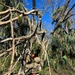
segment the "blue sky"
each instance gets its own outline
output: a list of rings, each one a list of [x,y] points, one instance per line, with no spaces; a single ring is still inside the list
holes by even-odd
[[[52,20],[50,16],[49,17],[49,13],[44,13],[42,17],[43,24],[45,29],[50,32],[53,30],[54,26],[54,25],[51,24]],[[42,8],[42,0],[36,0],[36,8],[39,9],[40,9],[41,6]],[[32,8],[32,0],[27,0],[28,4],[27,7],[30,11]],[[66,0],[58,0],[59,2],[59,4],[57,6],[55,3],[55,7],[57,7],[63,5]],[[71,0],[71,2],[69,6],[70,8],[75,2],[75,0]],[[26,0],[24,0],[24,1],[25,1]],[[74,9],[75,11],[75,8]]]
[[[52,19],[50,18],[48,13],[44,13],[42,16],[42,22],[44,26],[45,29],[50,32],[50,31],[54,30],[52,29],[55,27],[50,24],[52,21]],[[42,0],[36,0],[36,8],[39,9],[41,8],[39,7],[43,6],[39,4],[42,4]],[[32,8],[32,0],[27,0],[28,4],[27,7],[30,11]]]

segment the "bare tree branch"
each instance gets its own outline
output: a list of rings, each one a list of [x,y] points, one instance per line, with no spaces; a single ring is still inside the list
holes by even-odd
[[[9,17],[9,14],[4,17],[0,19],[0,21],[2,21]]]
[[[75,3],[68,11],[65,16],[64,14],[63,17],[59,19],[55,26],[55,27],[52,32],[51,34],[53,34],[57,29],[61,23],[62,23],[72,16],[73,14],[69,16],[67,15],[69,15],[69,14],[75,6]],[[67,16],[68,16],[68,17],[67,17]]]
[[[6,38],[8,39],[1,40],[0,43],[1,43],[12,40],[12,38]]]
[[[13,71],[16,66],[21,57],[21,55],[20,55],[14,65],[13,65],[12,69]]]
[[[63,14],[64,14],[67,9],[69,5],[71,0],[68,0],[64,7],[65,7]]]
[[[62,21],[64,22],[71,17],[75,15],[75,14],[72,14],[70,15],[66,18]]]
[[[66,18],[71,11],[75,6],[75,3],[68,11],[65,16],[63,20]]]
[[[16,12],[20,14],[24,14],[22,15],[26,16],[33,13],[38,12],[38,10],[34,9],[30,11],[27,12],[21,11],[17,9],[14,8],[10,9],[10,8],[4,11],[0,12],[0,15],[7,14],[5,13],[12,12]]]
[[[4,52],[0,54],[0,58],[1,57],[11,51],[12,51],[12,48],[10,48]]]
[[[0,3],[1,4],[6,7],[9,8],[10,8],[10,7],[1,2]]]
[[[5,25],[11,22],[11,20],[7,20],[9,21],[1,22],[0,21],[0,26],[3,25]],[[19,18],[23,16],[21,13],[20,15],[12,19],[12,21],[15,21],[19,19]]]

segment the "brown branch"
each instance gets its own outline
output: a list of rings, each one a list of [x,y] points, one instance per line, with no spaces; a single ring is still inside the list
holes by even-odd
[[[36,10],[32,10],[26,13],[27,12],[24,13],[18,10],[15,10],[21,13],[20,14],[20,15],[12,19],[12,21],[18,20],[18,19],[24,15],[26,16],[34,12],[36,12]],[[4,22],[0,22],[0,25],[4,25],[10,23],[10,20]],[[5,14],[4,12],[6,11],[2,12],[0,12],[0,13],[4,13]],[[8,8],[8,10],[9,10],[9,9]]]
[[[70,12],[75,6],[75,3],[69,10],[66,14],[63,20],[67,17]]]
[[[28,39],[31,35],[27,36],[22,36],[18,38],[15,38],[15,40],[17,40]]]
[[[60,22],[57,22],[53,31],[51,34],[52,34],[56,31],[60,24],[64,22],[72,16],[74,16],[75,14],[71,14],[71,15],[64,19]]]
[[[9,14],[4,17],[0,19],[0,21],[2,21],[9,17]]]
[[[42,34],[47,32],[44,30],[40,30],[42,31],[37,31],[37,34]]]
[[[32,28],[31,24],[32,26],[29,16],[27,16],[28,23],[30,28],[30,33],[31,31],[31,26]]]
[[[52,34],[56,31],[60,24],[60,22],[57,22],[52,32],[50,33]]]
[[[45,60],[47,59],[47,61],[49,69],[49,75],[53,75],[51,73],[51,69],[49,68],[51,68],[48,55],[47,50],[48,44],[45,44],[46,42],[44,40],[41,44],[41,41],[39,40],[37,35],[36,34],[37,41],[42,47],[43,52],[44,50],[44,54],[45,58],[44,56]],[[47,43],[49,43],[49,40],[48,41],[47,39]]]
[[[62,23],[72,16],[71,14],[69,17],[67,17],[71,10],[74,8],[75,4],[69,9],[69,10],[66,14],[65,16],[64,14],[63,20],[61,17],[60,19],[56,24],[54,30],[50,33],[53,34],[54,33],[61,23]],[[65,20],[65,18],[66,18],[66,19]]]
[[[12,38],[9,38],[5,39],[1,41],[0,42],[1,43],[11,40],[12,40]]]
[[[35,35],[38,25],[38,23],[33,33],[29,35],[20,37],[19,38],[15,38],[15,40],[27,39],[28,39]]]
[[[10,10],[11,9],[7,9],[7,10],[0,12],[0,15],[3,15],[9,12]]]
[[[12,9],[10,8],[4,11],[0,12],[0,15],[3,15],[9,12],[16,12],[20,14],[23,14],[24,16],[28,16],[29,14],[37,12],[39,10],[32,10],[27,12],[21,11],[17,9],[13,8]]]
[[[13,65],[12,69],[13,71],[16,66],[21,57],[21,55],[20,55],[14,65]]]
[[[12,12],[10,12],[10,16],[11,14],[10,19],[11,31],[11,36],[13,40],[12,41],[12,49],[13,47],[12,51],[12,55],[10,65],[10,70],[9,70],[11,74],[11,69],[13,65],[15,52],[15,46],[14,33],[14,29],[12,19]]]
[[[38,10],[34,9],[36,10],[33,10],[26,12],[18,10],[14,8],[10,10],[13,12],[16,12],[20,14],[24,14],[22,15],[27,16],[30,14],[38,12]]]
[[[39,25],[38,23],[34,31],[31,35],[19,37],[20,38],[15,38],[15,40],[22,40],[22,41],[16,44],[15,46],[16,46],[24,42],[24,40],[21,39],[23,39],[30,40],[36,33],[37,35],[37,29]]]
[[[12,48],[10,48],[4,52],[0,54],[0,58],[1,57],[6,54],[12,50]]]
[[[4,25],[10,23],[11,21],[11,20],[7,20],[9,21],[1,22],[0,21],[0,25]],[[23,16],[21,13],[20,15],[12,19],[12,20],[12,22],[19,19],[19,18]]]
[[[4,59],[3,65],[2,63],[0,66],[4,66],[5,63],[7,59],[10,55],[12,53],[9,53],[9,55],[7,55]]]
[[[62,21],[64,22],[71,17],[75,15],[75,14],[72,14],[70,15],[65,19]]]
[[[5,53],[0,54],[0,58],[1,57],[7,53],[8,52],[3,52]]]
[[[10,8],[10,7],[1,2],[0,3],[1,4],[6,7],[9,8]]]
[[[17,38],[14,39],[16,40],[27,39],[31,39],[35,34],[36,32],[37,34],[37,29],[39,25],[39,24],[38,22],[36,27],[37,28],[35,28],[33,33],[30,35],[24,36]]]
[[[63,14],[64,16],[64,14],[67,9],[69,5],[71,0],[68,0],[64,7],[65,7]]]

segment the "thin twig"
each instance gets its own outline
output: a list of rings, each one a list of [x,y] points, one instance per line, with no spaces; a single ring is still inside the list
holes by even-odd
[[[2,21],[9,17],[9,14],[4,17],[0,19],[0,21]]]
[[[11,51],[12,51],[12,48],[10,48],[4,52],[0,54],[0,58],[1,57]]]
[[[15,63],[12,68],[13,71],[19,61],[21,57],[21,55],[20,55]]]
[[[0,3],[1,4],[6,7],[9,8],[11,7],[9,6],[8,6],[5,4],[1,2]]]

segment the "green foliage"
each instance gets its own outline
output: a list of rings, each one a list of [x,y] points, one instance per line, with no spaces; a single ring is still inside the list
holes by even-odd
[[[34,50],[41,49],[41,45],[35,43],[34,45],[33,43],[32,50]]]
[[[0,70],[0,74],[2,74],[7,71],[7,69],[10,65],[11,56],[10,55],[6,56],[8,57],[0,58],[0,66],[1,66]]]
[[[10,29],[11,30],[10,26],[5,26],[2,32],[2,37],[5,38],[12,36],[11,35]]]
[[[62,7],[59,7],[55,9],[54,9],[53,13],[52,18],[55,22],[60,18],[62,13],[63,13],[64,9],[64,6],[60,6]]]
[[[11,59],[11,56],[8,56],[4,63],[4,71],[7,71],[7,68],[9,68]]]
[[[45,67],[40,71],[39,72],[40,75],[44,75],[48,70],[49,69],[47,65],[46,67]]]
[[[73,60],[74,57],[75,59],[74,53],[75,55],[75,47],[74,49],[75,45],[75,41],[74,43],[75,39],[74,40],[75,35],[73,33],[73,35],[70,33],[74,32],[72,30],[68,33],[70,34],[66,34],[64,29],[62,30],[61,28],[60,31],[58,30],[53,34],[55,35],[52,35],[50,39],[51,39],[48,50],[51,50],[50,51],[50,56],[49,54],[50,59],[49,57],[50,61],[50,63],[53,68],[59,70],[61,69],[59,68],[62,68],[68,65],[69,59]],[[50,48],[51,49],[49,49],[49,48]]]
[[[42,49],[40,44],[36,43],[33,43],[33,45],[31,49],[33,51],[41,50]]]
[[[17,52],[20,54],[22,54],[23,49],[23,45],[19,45],[21,46],[18,46]]]
[[[20,62],[18,62],[14,70],[16,74],[17,72],[18,74],[18,72],[20,68]]]

